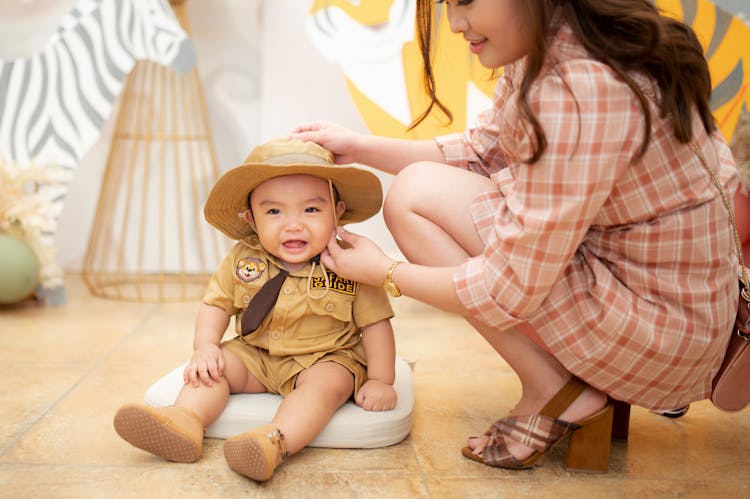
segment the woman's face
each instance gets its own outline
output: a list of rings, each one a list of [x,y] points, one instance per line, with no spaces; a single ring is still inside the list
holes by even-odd
[[[443,0],[447,7],[447,13],[451,30],[455,33],[460,33],[469,44],[471,52],[476,54],[481,64],[488,68],[495,69],[514,62],[528,54],[530,42],[527,34],[528,30],[521,25],[520,2],[527,0]]]

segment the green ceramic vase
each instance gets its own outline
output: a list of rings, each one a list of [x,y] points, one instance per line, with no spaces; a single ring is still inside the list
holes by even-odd
[[[16,303],[30,296],[39,281],[40,264],[37,256],[33,249],[24,241],[16,237],[5,234],[0,234],[0,304],[9,304]]]

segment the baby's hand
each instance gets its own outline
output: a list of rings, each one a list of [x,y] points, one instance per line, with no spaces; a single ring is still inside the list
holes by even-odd
[[[218,345],[210,344],[206,344],[201,346],[194,352],[183,373],[183,378],[185,385],[189,384],[197,388],[201,381],[208,386],[212,386],[214,382],[220,381],[223,375],[224,365],[224,359],[222,350]]]
[[[364,384],[356,395],[355,400],[358,405],[369,411],[384,411],[393,409],[396,405],[397,399],[397,395],[395,390],[392,386],[377,380],[370,379]]]

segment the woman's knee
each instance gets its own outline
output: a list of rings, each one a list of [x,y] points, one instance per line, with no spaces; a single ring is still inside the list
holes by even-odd
[[[430,163],[426,162],[417,162],[403,168],[395,177],[386,195],[383,206],[383,214],[386,224],[391,228],[393,223],[403,219],[404,214],[414,210],[415,205],[415,200],[419,198],[426,185],[429,185]]]

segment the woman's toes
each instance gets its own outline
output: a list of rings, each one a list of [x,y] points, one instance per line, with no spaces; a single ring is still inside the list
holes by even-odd
[[[487,437],[485,436],[483,437],[472,437],[468,438],[467,443],[468,447],[472,450],[472,453],[476,455],[481,455],[487,443]]]

